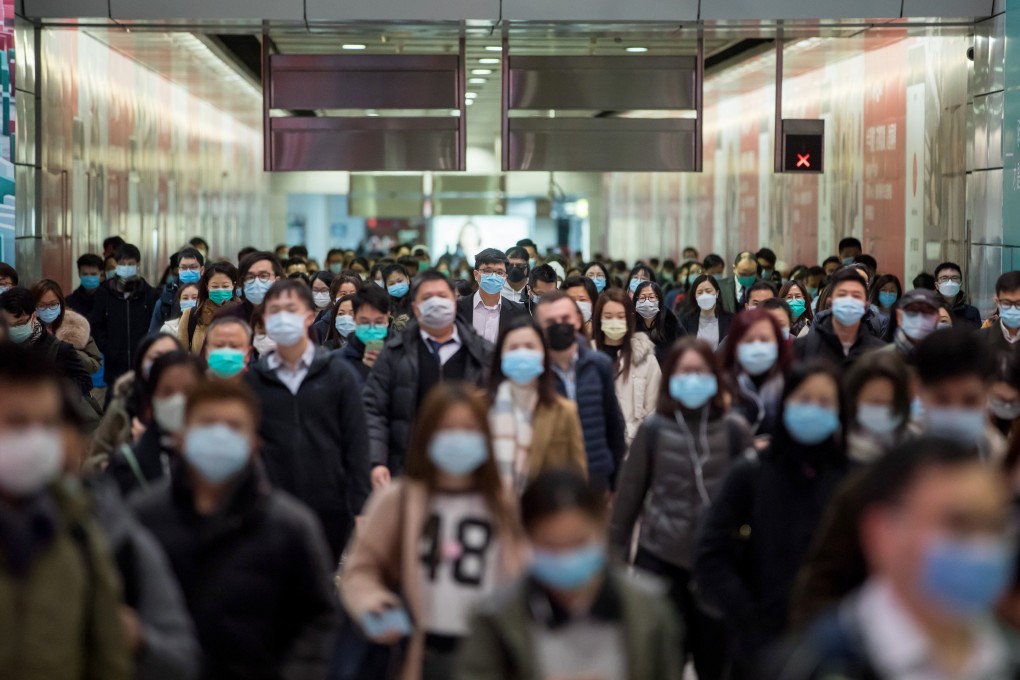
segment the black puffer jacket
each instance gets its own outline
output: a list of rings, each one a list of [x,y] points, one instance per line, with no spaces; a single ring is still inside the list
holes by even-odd
[[[200,516],[195,512],[193,492],[185,469],[178,465],[171,479],[133,499],[135,514],[163,546],[183,592],[203,653],[201,677],[207,680],[273,680],[325,677],[335,628],[336,608],[330,576],[331,563],[325,542],[312,514],[302,505],[282,492],[272,491],[254,465],[236,483],[219,512],[211,516]]]
[[[387,465],[393,474],[401,474],[404,468],[407,445],[417,410],[419,394],[419,346],[422,342],[418,324],[412,320],[404,331],[392,337],[383,349],[369,375],[363,394],[371,448],[371,465]],[[459,337],[467,354],[464,378],[466,382],[481,387],[486,382],[492,347],[459,319],[456,323]]]
[[[107,385],[113,385],[117,378],[133,366],[135,359],[135,351],[140,341],[148,332],[153,312],[159,300],[159,292],[143,279],[127,282],[115,277],[97,289],[95,303],[89,319],[94,339],[105,358],[104,378]]]
[[[885,347],[886,343],[872,333],[865,319],[860,323],[856,339],[848,354],[844,354],[842,343],[834,330],[832,312],[827,310],[818,314],[809,334],[795,340],[793,346],[794,353],[797,359],[808,360],[818,357],[822,357],[832,362],[837,366],[847,368],[851,365],[862,355],[868,352]]]
[[[319,518],[334,556],[338,558],[346,543],[353,524],[370,492],[370,477],[365,417],[360,394],[360,381],[343,357],[316,347],[314,358],[296,396],[278,378],[265,357],[251,366],[244,377],[262,403],[263,416],[260,433],[262,441],[262,458],[269,480],[274,486],[291,494],[311,508]]]

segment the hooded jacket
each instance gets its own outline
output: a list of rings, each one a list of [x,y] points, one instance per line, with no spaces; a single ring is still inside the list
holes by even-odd
[[[662,374],[656,355],[656,348],[647,334],[638,332],[631,336],[631,360],[629,370],[626,375],[621,373],[616,375],[614,384],[626,427],[626,442],[628,446],[634,438],[641,424],[655,409],[660,389]]]
[[[108,281],[97,290],[94,308],[89,320],[96,343],[105,356],[105,382],[111,386],[120,375],[128,371],[135,361],[135,349],[148,331],[153,310],[158,301],[158,291],[141,278],[131,282],[125,282],[118,277]]]
[[[842,368],[848,368],[864,353],[883,348],[886,344],[869,330],[866,320],[862,319],[859,325],[856,338],[848,353],[844,354],[842,343],[835,331],[831,309],[818,313],[809,333],[805,336],[796,339],[792,345],[796,359],[805,360],[821,357],[827,359]]]
[[[57,339],[71,345],[76,351],[86,371],[91,375],[98,371],[102,362],[102,355],[91,334],[91,330],[88,320],[80,314],[70,309],[64,309],[64,318],[56,334]]]

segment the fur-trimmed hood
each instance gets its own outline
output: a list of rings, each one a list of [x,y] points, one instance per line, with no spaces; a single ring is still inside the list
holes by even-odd
[[[637,366],[642,365],[650,357],[655,359],[655,345],[646,333],[640,332],[634,332],[631,339],[632,365]]]
[[[71,345],[77,350],[84,350],[88,344],[91,336],[91,331],[89,322],[85,317],[69,309],[65,309],[64,318],[59,329],[55,335],[58,339]]]

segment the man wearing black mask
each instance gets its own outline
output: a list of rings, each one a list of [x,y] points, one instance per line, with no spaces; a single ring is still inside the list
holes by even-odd
[[[514,246],[505,251],[508,262],[507,281],[502,290],[501,295],[512,302],[523,303],[530,309],[530,297],[527,292],[528,277],[530,273],[529,258],[528,252],[524,247]]]
[[[589,481],[595,488],[612,489],[615,484],[616,474],[626,452],[625,424],[614,386],[612,360],[606,355],[591,349],[579,334],[582,327],[582,315],[573,299],[565,291],[553,291],[542,296],[536,308],[536,318],[546,334],[552,368],[556,376],[557,389],[564,396],[576,402],[582,426],[588,460]]]

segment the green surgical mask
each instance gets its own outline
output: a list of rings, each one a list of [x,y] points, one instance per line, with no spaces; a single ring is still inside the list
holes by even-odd
[[[222,290],[213,290],[209,291],[209,299],[213,301],[216,305],[221,305],[233,298],[234,291],[230,289],[226,289]]]

